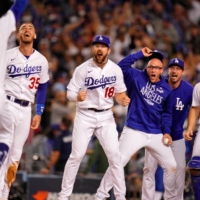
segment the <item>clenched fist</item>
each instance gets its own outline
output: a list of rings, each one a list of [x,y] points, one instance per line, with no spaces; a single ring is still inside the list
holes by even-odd
[[[122,100],[122,106],[124,106],[124,107],[128,105],[130,102],[130,98],[127,96],[125,96]]]
[[[145,48],[142,48],[142,52],[145,57],[148,57],[152,55],[152,50],[147,47],[143,47]]]
[[[80,101],[84,101],[85,100],[87,95],[87,91],[80,91],[77,96],[77,100]]]

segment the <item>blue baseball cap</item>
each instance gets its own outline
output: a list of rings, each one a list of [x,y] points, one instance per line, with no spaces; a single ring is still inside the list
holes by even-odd
[[[109,49],[110,47],[110,41],[109,37],[102,35],[99,35],[95,36],[95,37],[92,43],[92,44],[101,43],[106,45],[106,47],[107,45]]]
[[[178,58],[174,58],[170,60],[168,67],[169,68],[172,66],[178,66],[182,69],[184,70],[184,61]]]
[[[163,62],[164,56],[164,55],[161,51],[157,50],[153,50],[151,53],[153,54],[147,58],[150,60],[154,58],[155,58],[159,59],[162,63]]]

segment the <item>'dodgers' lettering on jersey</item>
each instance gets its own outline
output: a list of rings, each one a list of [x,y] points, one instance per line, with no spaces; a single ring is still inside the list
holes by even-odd
[[[150,105],[154,105],[154,103],[161,104],[163,97],[156,93],[156,91],[160,93],[164,93],[163,92],[162,88],[159,88],[159,92],[156,88],[156,85],[153,85],[149,82],[148,82],[145,87],[144,86],[141,90],[142,96],[143,94],[145,98],[144,98],[146,102]]]
[[[104,75],[99,79],[95,79],[91,77],[87,77],[85,80],[85,85],[87,88],[88,89],[92,89],[90,90],[97,88],[102,87],[102,89],[106,87],[106,85],[108,85],[112,84],[116,82],[116,76],[106,77],[104,77]]]
[[[25,76],[27,78],[32,74],[36,74],[41,72],[42,68],[42,66],[28,66],[28,63],[24,68],[18,67],[17,67],[14,65],[8,65],[7,68],[7,72],[9,76],[9,77],[13,78],[19,76]]]

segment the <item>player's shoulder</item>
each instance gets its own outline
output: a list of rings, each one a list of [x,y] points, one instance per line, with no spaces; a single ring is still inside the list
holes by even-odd
[[[92,59],[90,59],[84,62],[78,66],[76,67],[76,71],[86,71],[88,66],[89,68],[92,64]]]
[[[193,86],[189,83],[183,80],[181,80],[181,82],[180,87],[184,88],[186,90],[191,90],[192,91],[193,90]]]
[[[122,71],[118,64],[114,63],[112,60],[108,59],[108,61],[107,65],[109,66],[110,70],[116,73],[122,73]]]
[[[161,79],[160,84],[161,82],[160,86],[164,88],[166,91],[171,92],[172,90],[172,89],[166,80],[162,75],[161,77]]]
[[[197,90],[200,90],[200,82],[198,83],[193,87]]]
[[[35,56],[40,57],[38,58],[45,60],[43,61],[48,62],[45,56],[43,55],[38,51],[34,49],[34,52]]]

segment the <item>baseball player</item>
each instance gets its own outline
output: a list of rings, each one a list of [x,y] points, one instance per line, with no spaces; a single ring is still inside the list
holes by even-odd
[[[67,96],[69,100],[77,102],[77,108],[72,136],[72,152],[66,164],[63,177],[62,185],[62,189],[59,195],[59,200],[68,200],[69,196],[71,195],[76,175],[82,159],[85,154],[88,144],[93,134],[94,133],[99,140],[103,148],[108,159],[109,164],[114,187],[115,196],[117,200],[125,200],[125,184],[123,168],[120,157],[118,141],[118,132],[117,132],[112,110],[114,96],[119,104],[126,106],[130,101],[125,92],[126,88],[123,79],[123,75],[121,70],[118,65],[109,60],[108,56],[110,52],[110,41],[108,37],[103,35],[99,35],[94,38],[92,48],[93,57],[77,67],[67,88]]]
[[[5,166],[5,181],[3,190],[2,195],[3,200],[8,199],[8,196],[11,185],[15,179],[15,177],[18,166],[22,152],[23,146],[28,136],[30,128],[30,123],[32,129],[36,129],[39,126],[44,106],[46,95],[47,82],[49,78],[48,73],[48,63],[46,58],[33,48],[33,42],[36,37],[34,25],[32,23],[26,22],[20,26],[18,35],[20,44],[19,47],[16,47],[7,51],[6,56],[6,63],[7,69],[4,84],[7,100],[9,110],[13,117],[6,122],[6,124],[12,131],[13,140],[10,149],[8,157],[8,161]],[[35,97],[37,91],[36,103],[36,114],[33,118],[31,123],[31,104],[34,103]]]
[[[176,200],[175,180],[176,164],[171,148],[168,147],[161,141],[168,137],[169,144],[173,143],[170,134],[170,130],[172,118],[172,111],[171,94],[172,90],[161,75],[163,71],[163,54],[157,50],[153,51],[146,47],[134,54],[130,54],[119,62],[118,64],[121,68],[123,72],[126,88],[127,86],[127,93],[131,100],[128,109],[127,117],[123,131],[120,138],[120,149],[123,165],[125,166],[130,159],[140,148],[145,147],[158,161],[164,170],[165,174],[165,183],[166,187],[165,194],[165,199]],[[103,199],[109,197],[108,191],[113,187],[110,167],[108,168],[96,193],[96,200]],[[144,57],[144,56],[149,58],[148,65],[144,71],[138,70],[131,67],[134,62]]]
[[[1,168],[2,165],[7,156],[9,148],[11,144],[11,139],[12,131],[6,122],[10,120],[12,116],[8,109],[8,106],[6,100],[6,95],[3,87],[3,83],[5,76],[6,69],[5,62],[5,54],[6,52],[8,39],[10,35],[13,31],[15,31],[16,26],[16,22],[19,18],[23,11],[26,6],[28,0],[16,0],[13,6],[11,8],[11,6],[13,2],[11,0],[7,0],[5,1],[1,1],[0,6],[0,37],[1,41],[0,50],[0,64],[1,68],[0,79],[0,94],[1,98],[0,105],[0,186],[4,185],[3,184],[3,178],[2,180],[3,175],[3,171]],[[1,192],[1,186],[0,188],[0,199],[2,195]]]
[[[200,185],[200,130],[198,127],[198,132],[197,132],[193,148],[192,157],[188,164],[188,166],[190,170],[190,174],[193,190],[195,198],[195,200],[199,200],[200,198],[200,189],[199,191]],[[186,130],[184,134],[185,139],[190,141],[191,140],[192,140],[193,133],[194,127],[195,129],[197,119],[199,119],[199,115],[200,99],[200,83],[199,83],[197,84],[196,84],[193,91],[192,104],[192,105],[189,112],[187,129]]]
[[[192,102],[192,97],[193,87],[188,83],[182,80],[181,79],[184,69],[184,63],[180,58],[175,58],[169,61],[168,70],[169,77],[167,81],[170,86],[171,86],[172,90],[172,119],[171,136],[173,141],[171,147],[173,154],[177,164],[176,177],[176,182],[177,200],[183,200],[183,195],[185,183],[185,164],[186,166],[185,153],[186,151],[185,142],[183,138],[183,125],[185,120],[187,116],[188,108]],[[143,181],[142,192],[142,199],[147,200],[152,200],[152,196],[155,199],[154,195],[155,191],[155,174],[158,164],[157,160],[152,156],[148,150],[145,150],[145,161]]]

